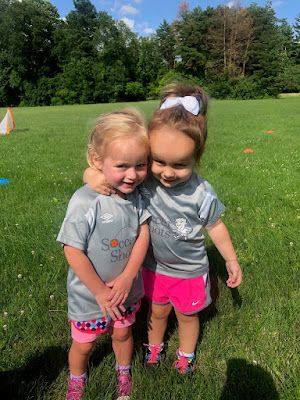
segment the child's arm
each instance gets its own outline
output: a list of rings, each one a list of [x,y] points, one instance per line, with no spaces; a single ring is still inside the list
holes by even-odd
[[[103,173],[100,171],[96,169],[90,167],[85,170],[85,171],[83,175],[83,179],[84,183],[89,185],[93,190],[100,193],[104,195],[108,195],[112,193],[115,193],[115,190],[111,187],[109,185],[106,180]]]
[[[228,287],[234,288],[239,286],[242,280],[242,273],[241,269],[237,260],[237,256],[234,249],[227,229],[220,217],[216,223],[206,228],[208,234],[218,250],[224,259],[226,263],[226,267],[230,278],[226,281]]]
[[[125,301],[131,289],[132,284],[138,273],[140,269],[145,258],[149,243],[150,236],[147,221],[146,221],[140,225],[139,234],[134,245],[126,267],[122,273],[115,279],[106,285],[112,288],[111,295],[111,301],[110,303],[111,307],[118,305],[122,305]]]
[[[64,244],[64,249],[65,255],[70,266],[74,272],[83,284],[92,292],[95,297],[100,308],[103,313],[106,319],[108,313],[114,321],[117,318],[121,318],[121,314],[118,308],[114,308],[110,306],[109,301],[111,294],[112,290],[108,287],[104,283],[96,272],[93,266],[87,256],[80,250],[70,246]],[[121,311],[125,311],[124,306],[120,306]],[[116,304],[115,307],[116,307],[120,304]]]

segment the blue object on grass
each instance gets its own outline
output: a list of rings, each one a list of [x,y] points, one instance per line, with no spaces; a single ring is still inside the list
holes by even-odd
[[[9,184],[12,182],[6,179],[0,179],[0,185],[4,185]]]

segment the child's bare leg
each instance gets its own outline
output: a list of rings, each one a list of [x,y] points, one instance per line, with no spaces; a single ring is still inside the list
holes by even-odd
[[[112,345],[117,363],[120,365],[125,366],[129,365],[131,362],[133,351],[133,338],[132,333],[131,326],[127,327],[121,328],[116,328],[110,327],[110,333],[112,340]]]
[[[179,328],[180,350],[186,353],[193,353],[195,350],[199,334],[199,319],[198,314],[189,315],[185,315],[181,313],[177,310],[175,310],[178,322]]]
[[[168,317],[173,307],[170,303],[166,305],[161,305],[151,304],[149,305],[148,320],[147,327],[148,325],[148,340],[151,345],[159,345],[163,342],[168,320]]]
[[[73,342],[69,352],[69,365],[70,371],[73,375],[78,376],[82,375],[85,371],[86,371],[91,352],[93,348],[96,341],[87,343],[80,343],[73,340]]]

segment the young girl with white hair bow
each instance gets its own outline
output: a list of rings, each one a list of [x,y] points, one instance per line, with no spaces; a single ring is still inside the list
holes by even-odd
[[[148,327],[148,340],[146,356],[146,365],[156,365],[160,363],[164,347],[164,336],[170,311],[174,308],[178,322],[180,346],[176,353],[177,359],[172,366],[184,375],[195,369],[195,351],[199,334],[199,322],[198,313],[211,303],[208,257],[205,248],[202,227],[208,234],[224,259],[229,276],[227,283],[228,287],[235,288],[242,282],[242,273],[227,229],[220,217],[225,208],[218,198],[211,185],[195,172],[194,168],[203,154],[207,133],[206,115],[208,99],[203,89],[197,86],[186,86],[179,84],[174,84],[165,88],[159,108],[154,111],[148,126],[151,149],[151,173],[139,188],[143,196],[147,208],[151,215],[149,222],[151,242],[143,267],[143,279],[146,296],[149,300]],[[103,187],[104,181],[102,176],[87,170],[84,179],[96,190],[107,192]]]

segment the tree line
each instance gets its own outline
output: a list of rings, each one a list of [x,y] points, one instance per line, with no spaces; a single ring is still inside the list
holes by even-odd
[[[244,7],[237,1],[233,7],[222,5],[205,9],[198,7],[190,10],[187,0],[180,4],[176,20],[169,23],[164,19],[154,34],[145,37],[134,34],[123,21],[115,20],[106,12],[97,10],[89,0],[73,0],[74,9],[62,20],[56,7],[46,0],[0,0],[0,106],[28,106],[74,104],[145,100],[157,98],[160,89],[169,79],[190,80],[204,87],[212,97],[246,99],[253,98],[274,97],[281,92],[300,92],[300,13],[292,26],[284,19],[278,21],[270,1],[263,8],[252,2],[249,7]]]

